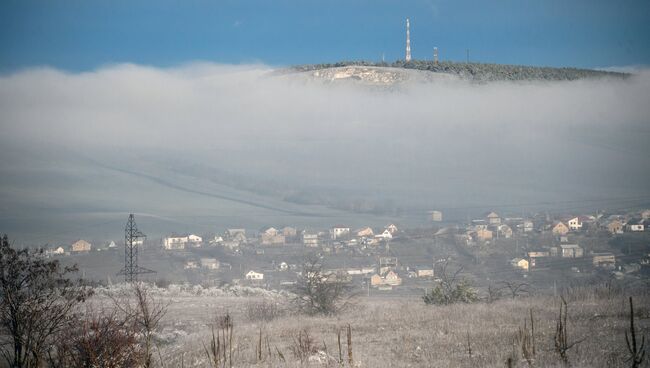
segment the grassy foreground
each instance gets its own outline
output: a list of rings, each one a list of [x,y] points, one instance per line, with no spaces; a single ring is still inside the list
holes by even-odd
[[[513,367],[530,366],[523,356],[518,331],[526,326],[530,331],[530,312],[533,316],[535,353],[531,366],[544,367],[565,366],[555,348],[556,325],[561,303],[560,297],[544,296],[504,299],[491,303],[462,304],[447,306],[425,306],[420,299],[396,299],[360,298],[350,310],[333,317],[310,317],[289,312],[280,305],[249,297],[223,297],[188,296],[171,298],[161,337],[159,358],[165,367],[211,367],[209,355],[212,350],[212,327],[227,352],[225,366],[241,367],[314,366],[349,366],[347,326],[350,325],[351,336],[352,366],[369,367],[507,367],[509,358]],[[568,304],[567,339],[569,344],[577,343],[567,351],[569,364],[574,367],[631,367],[624,332],[629,330],[630,318],[628,294],[595,287],[574,290],[564,295]],[[642,335],[650,336],[650,294],[647,289],[634,292],[635,321],[639,343]],[[262,314],[279,316],[265,322],[251,316],[251,308],[259,307],[260,303],[272,308]],[[232,337],[221,338],[224,324],[218,320],[227,311],[233,319]],[[648,366],[647,356],[642,366]],[[218,366],[224,366],[222,357]]]

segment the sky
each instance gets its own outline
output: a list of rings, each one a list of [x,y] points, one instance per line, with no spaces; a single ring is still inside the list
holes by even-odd
[[[439,48],[441,60],[465,60],[468,48],[473,61],[513,64],[586,67],[638,66],[650,64],[650,2],[643,0],[608,1],[602,0],[501,0],[497,1],[437,0],[400,1],[384,0],[352,1],[277,1],[255,0],[228,1],[190,0],[110,0],[7,0],[0,2],[0,71],[5,73],[36,66],[48,66],[70,71],[84,71],[123,62],[163,67],[175,66],[198,60],[217,63],[238,64],[261,63],[274,66],[355,60],[393,61],[404,57],[405,18],[411,18],[412,56],[417,59],[431,59],[434,46]]]

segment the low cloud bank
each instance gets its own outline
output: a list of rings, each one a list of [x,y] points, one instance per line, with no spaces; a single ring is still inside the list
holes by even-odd
[[[64,185],[67,176],[84,177],[84,170],[98,165],[161,178],[175,175],[204,176],[213,183],[242,189],[283,200],[322,201],[362,201],[397,204],[403,208],[460,207],[476,204],[520,203],[639,196],[650,197],[650,99],[650,74],[645,69],[626,79],[600,79],[565,82],[544,82],[472,84],[461,80],[406,84],[389,90],[348,83],[324,83],[311,80],[305,75],[278,75],[265,65],[192,64],[168,70],[124,63],[77,75],[47,68],[28,70],[0,77],[0,154],[4,159],[0,166],[0,197],[24,204],[36,200],[53,185],[35,185],[41,175],[56,186]],[[84,196],[91,183],[75,182],[69,198],[48,199],[49,206],[105,207],[109,199]],[[8,220],[14,208],[4,207],[2,215]],[[87,165],[66,163],[83,157]]]

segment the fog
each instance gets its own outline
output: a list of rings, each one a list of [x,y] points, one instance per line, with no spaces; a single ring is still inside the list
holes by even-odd
[[[139,214],[154,237],[173,231],[218,232],[229,226],[293,225],[325,228],[336,223],[383,225],[390,220],[408,224],[425,222],[427,210],[440,209],[454,216],[467,216],[486,207],[516,213],[545,209],[596,208],[650,202],[650,73],[642,70],[628,79],[600,79],[565,82],[504,82],[479,84],[458,80],[430,82],[416,80],[385,89],[357,83],[329,83],[294,74],[279,74],[266,65],[223,65],[199,63],[165,69],[129,64],[107,66],[91,72],[71,73],[47,68],[23,70],[0,78],[0,230],[36,243],[85,237],[118,238],[128,212]]]

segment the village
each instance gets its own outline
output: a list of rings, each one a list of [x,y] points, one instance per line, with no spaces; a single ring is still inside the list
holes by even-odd
[[[226,285],[247,285],[271,289],[291,289],[307,257],[318,257],[326,267],[328,275],[351,282],[361,293],[369,295],[420,295],[444,275],[439,274],[450,264],[462,271],[462,275],[481,288],[516,283],[541,292],[548,291],[594,277],[620,279],[646,277],[650,274],[650,210],[616,214],[551,216],[545,213],[527,217],[504,217],[493,211],[466,222],[444,222],[442,211],[429,212],[429,226],[404,230],[392,222],[381,228],[363,227],[355,229],[345,225],[335,225],[323,230],[304,229],[288,226],[266,227],[257,231],[241,228],[231,228],[216,234],[171,234],[159,240],[138,240],[141,251],[140,261],[156,273],[145,277],[163,283],[185,283],[215,286]],[[85,277],[101,283],[121,280],[114,274],[123,260],[123,245],[112,240],[98,247],[82,239],[68,246],[50,247],[44,251],[48,257],[60,257],[67,262],[78,264]]]

